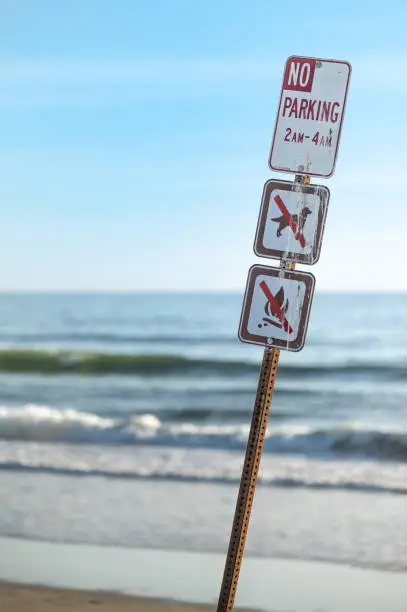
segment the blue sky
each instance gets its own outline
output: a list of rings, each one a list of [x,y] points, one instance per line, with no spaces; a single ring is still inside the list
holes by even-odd
[[[0,86],[2,243],[0,265],[0,290],[185,290],[243,290],[249,265],[258,261],[252,249],[263,184],[270,177],[291,178],[270,172],[267,163],[285,59],[292,54],[349,60],[353,70],[339,156],[334,177],[321,181],[331,189],[331,201],[320,262],[316,266],[299,268],[314,272],[319,290],[407,290],[407,274],[403,272],[407,256],[406,150],[407,146],[407,83],[406,2],[312,2],[304,11],[304,2],[239,1],[123,0],[3,0],[0,6]]]

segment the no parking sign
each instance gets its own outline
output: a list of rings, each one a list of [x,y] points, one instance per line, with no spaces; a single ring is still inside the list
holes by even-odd
[[[269,160],[269,165],[272,170],[325,177],[330,177],[334,171],[340,139],[351,70],[350,64],[344,61],[330,60],[292,56],[286,62],[275,127]]]

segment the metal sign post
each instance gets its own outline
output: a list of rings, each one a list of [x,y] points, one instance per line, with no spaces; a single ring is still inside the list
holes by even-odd
[[[265,347],[234,517],[218,604],[216,612],[229,612],[233,609],[264,442],[281,349],[299,351],[304,345],[315,282],[313,274],[294,271],[296,262],[313,265],[319,258],[330,193],[326,186],[310,185],[310,175],[328,177],[333,174],[338,150],[351,70],[349,62],[292,56],[286,62],[269,163],[271,170],[295,173],[295,182],[269,180],[264,187],[254,247],[255,255],[280,260],[280,268],[258,265],[252,266],[249,272],[239,328],[239,340]]]
[[[229,612],[233,609],[249,523],[265,437],[278,366],[280,353],[279,349],[266,347],[264,351],[251,424],[241,478],[223,577],[217,608],[217,612]],[[295,264],[287,264],[287,269],[294,270]],[[281,267],[285,269],[286,266],[282,263]]]
[[[273,391],[277,373],[280,350],[267,348],[264,351],[254,409],[250,430],[236,507],[221,589],[217,608],[218,612],[229,612],[233,609],[248,527],[265,436]]]
[[[248,529],[265,437],[276,378],[280,354],[280,349],[266,347],[263,356],[254,407],[245,456],[227,555],[217,608],[217,612],[229,612],[233,610]],[[280,261],[280,269],[295,270],[295,263]],[[309,176],[304,177],[296,176],[297,184],[309,184]]]

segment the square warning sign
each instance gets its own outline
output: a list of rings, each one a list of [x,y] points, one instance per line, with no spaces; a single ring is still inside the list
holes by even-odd
[[[254,251],[257,256],[278,259],[284,259],[311,265],[316,263],[319,258],[330,194],[327,187],[316,185],[308,185],[286,181],[279,181],[271,180],[265,183],[254,246]]]
[[[249,343],[294,351],[302,350],[304,344],[315,283],[315,277],[309,273],[292,271],[257,265],[250,267],[246,288],[238,334],[241,341]]]

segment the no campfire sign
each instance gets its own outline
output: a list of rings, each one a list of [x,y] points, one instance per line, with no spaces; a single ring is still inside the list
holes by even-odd
[[[239,338],[244,342],[294,351],[300,351],[304,345],[315,282],[313,274],[302,272],[296,272],[258,265],[250,267],[248,278],[239,329]]]
[[[329,188],[318,185],[300,185],[287,181],[268,180],[264,187],[260,212],[254,246],[254,253],[259,256],[277,259],[283,259],[312,265],[317,262],[319,258],[330,194]]]
[[[269,165],[272,170],[325,177],[329,177],[333,174],[338,150],[351,70],[350,64],[345,61],[330,60],[292,56],[286,62],[279,106],[269,160]]]

